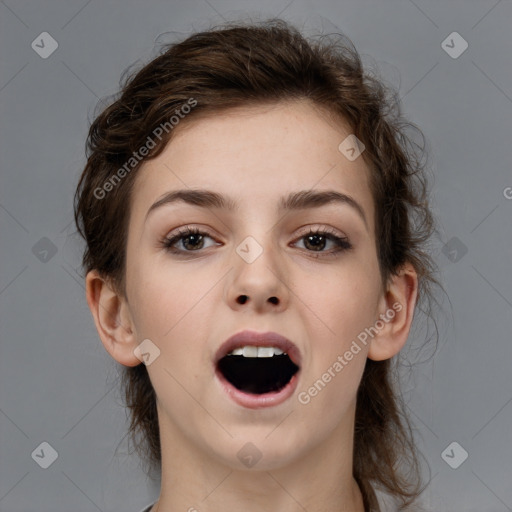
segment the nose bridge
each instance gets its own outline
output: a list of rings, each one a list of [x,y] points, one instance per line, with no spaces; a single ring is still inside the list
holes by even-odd
[[[248,302],[258,309],[272,304],[284,306],[288,299],[287,288],[284,284],[284,267],[279,255],[279,249],[272,230],[260,223],[257,230],[251,230],[252,234],[246,236],[235,248],[233,255],[233,270],[227,292],[229,301],[232,306]]]
[[[260,271],[260,267],[264,267],[266,272],[269,272],[268,267],[275,271],[278,270],[271,267],[277,263],[275,260],[276,251],[274,246],[277,242],[275,239],[275,232],[272,225],[272,217],[267,218],[265,213],[267,210],[261,201],[256,201],[251,215],[248,214],[239,218],[241,231],[237,232],[244,238],[235,246],[234,264],[238,271],[243,271],[246,267],[253,272],[256,267]]]

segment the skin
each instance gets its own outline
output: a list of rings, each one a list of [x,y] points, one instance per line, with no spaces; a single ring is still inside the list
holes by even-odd
[[[156,512],[242,510],[247,512],[268,510],[317,512],[337,510],[363,512],[361,493],[352,475],[353,441],[356,393],[367,357],[376,360],[390,359],[403,347],[409,334],[417,293],[417,275],[409,264],[382,289],[374,230],[374,205],[368,182],[368,169],[362,157],[350,162],[337,147],[352,132],[347,124],[333,120],[305,100],[269,106],[244,107],[181,124],[162,154],[139,169],[132,200],[127,247],[126,298],[117,294],[95,270],[86,277],[86,295],[102,344],[115,361],[127,366],[142,364],[133,352],[144,339],[150,339],[161,353],[147,368],[156,393],[162,448],[162,486],[158,504],[152,508]],[[303,355],[298,387],[291,398],[276,407],[251,410],[234,403],[221,389],[214,375],[213,358],[217,349],[229,336],[244,329],[278,332],[294,342]],[[398,301],[403,307],[368,343],[307,405],[298,402],[298,394],[312,386],[348,349],[359,333],[371,326]],[[349,195],[364,208],[367,225],[350,205],[336,203],[280,215],[275,209],[280,197],[295,191],[332,189]],[[147,209],[167,191],[202,187],[231,197],[239,203],[239,212],[175,203],[155,209],[145,221]],[[169,254],[159,242],[187,224],[210,231],[212,238],[205,238],[203,249],[196,239],[186,257]],[[347,237],[354,248],[327,257],[334,246],[330,241],[317,252],[307,242],[302,227],[328,228],[339,236]],[[249,264],[234,249],[249,235],[264,249],[261,255]],[[248,442],[254,444],[263,456],[252,469],[243,466],[236,454]],[[249,297],[245,303],[236,300],[242,295]]]

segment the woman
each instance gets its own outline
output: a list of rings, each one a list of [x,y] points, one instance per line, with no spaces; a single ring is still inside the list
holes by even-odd
[[[87,244],[83,259],[87,300],[106,351],[121,365],[126,402],[131,411],[130,431],[140,454],[153,467],[161,467],[162,484],[158,502],[144,509],[153,512],[243,510],[373,511],[411,509],[421,490],[419,466],[408,422],[397,398],[392,361],[406,343],[419,301],[429,299],[435,268],[423,246],[433,231],[424,173],[402,120],[382,83],[365,73],[356,50],[344,39],[311,42],[280,19],[259,24],[227,26],[196,34],[170,47],[125,82],[117,100],[104,110],[91,125],[88,141],[89,156],[75,195],[75,221]]]

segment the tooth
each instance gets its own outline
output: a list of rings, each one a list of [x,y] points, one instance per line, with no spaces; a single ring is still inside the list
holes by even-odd
[[[258,352],[257,354],[259,358],[264,358],[273,357],[274,354],[276,349],[273,347],[258,347]]]
[[[244,347],[243,348],[243,356],[246,357],[258,357],[258,347],[254,346],[246,346]]]
[[[276,347],[268,346],[263,347],[253,346],[247,346],[234,349],[226,355],[241,356],[252,358],[269,358],[275,355],[287,354],[280,349]]]

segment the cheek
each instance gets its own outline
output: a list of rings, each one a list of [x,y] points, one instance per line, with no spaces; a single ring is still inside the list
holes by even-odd
[[[310,308],[310,315],[314,312],[318,318],[321,329],[327,338],[331,339],[336,343],[347,341],[361,330],[373,324],[376,318],[379,299],[380,285],[380,277],[373,265],[356,264],[342,267],[334,273],[332,269],[323,276],[308,274],[296,280],[301,283],[297,294]]]
[[[358,388],[367,359],[368,345],[360,341],[359,335],[368,327],[374,324],[376,318],[379,293],[379,281],[374,272],[361,270],[356,272],[353,267],[350,272],[339,272],[335,278],[322,280],[321,286],[311,288],[311,300],[308,304],[315,313],[305,310],[301,316],[308,327],[308,336],[311,346],[310,363],[305,372],[298,398],[301,410],[309,417],[322,417],[322,425],[317,434],[320,438],[341,424],[342,419],[355,403]]]
[[[198,327],[198,317],[201,313],[201,303],[205,302],[207,298],[206,294],[212,287],[214,282],[205,281],[205,276],[198,273],[186,272],[176,264],[172,267],[140,265],[132,275],[132,299],[135,324],[139,335],[164,341],[174,337],[176,332],[187,328],[192,329]]]

